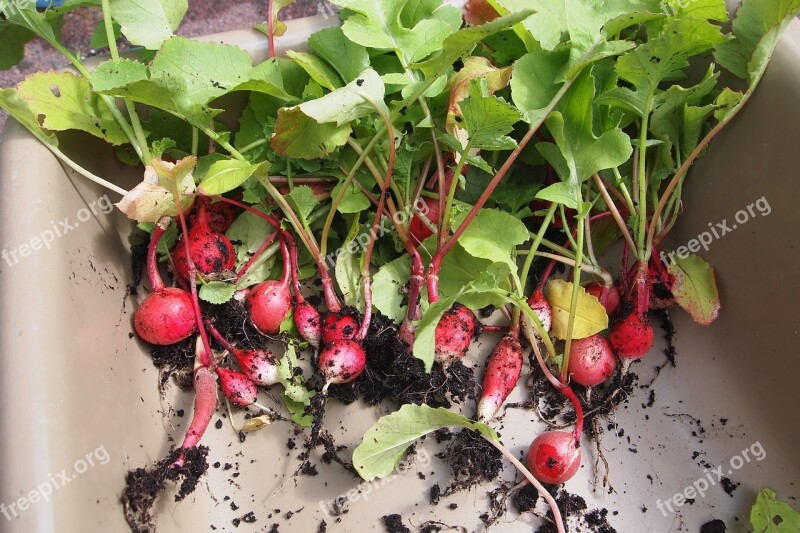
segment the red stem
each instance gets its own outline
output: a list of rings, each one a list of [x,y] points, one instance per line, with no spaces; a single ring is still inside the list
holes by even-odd
[[[583,409],[577,396],[569,386],[562,383],[560,386],[560,390],[571,402],[576,412],[576,420],[574,432],[573,432],[576,444],[576,447],[580,445],[580,441],[584,424],[584,414]]]
[[[274,12],[274,0],[269,0],[268,5],[268,31],[269,53],[269,57],[273,58],[276,56],[274,40],[274,19],[276,15]]]
[[[305,299],[301,291],[300,281],[298,276],[299,272],[297,256],[297,247],[295,242],[287,230],[282,233],[282,237],[286,242],[288,248],[295,295],[295,300],[297,304],[301,304],[305,302]]]
[[[147,272],[153,292],[161,292],[164,288],[164,283],[158,269],[157,256],[158,245],[169,223],[169,218],[164,217],[156,223],[152,233],[148,248],[147,259]]]
[[[269,247],[277,236],[277,232],[273,232],[264,242],[257,250],[254,254],[236,275],[235,282],[238,283],[242,279],[252,266],[258,259],[261,254]]]
[[[495,189],[503,179],[519,156],[536,133],[535,129],[530,129],[488,185],[459,227],[454,232],[437,250],[428,268],[427,279],[429,300],[432,304],[439,300],[438,283],[438,278],[444,256],[449,252],[483,207]]]
[[[194,373],[195,400],[193,417],[181,447],[181,453],[171,466],[179,468],[185,464],[185,456],[184,451],[198,445],[202,437],[209,425],[217,406],[217,383],[214,375],[206,366],[200,366]]]
[[[341,305],[335,292],[329,272],[323,258],[318,255],[315,250],[310,250],[317,264],[323,287],[323,292],[325,297],[328,310],[335,313],[341,311]],[[278,221],[266,214],[244,203],[228,198],[221,196],[212,196],[213,199],[226,202],[248,211],[260,217],[272,225],[278,231],[283,231]]]
[[[218,330],[210,321],[206,320],[205,323],[209,331],[216,340],[222,345],[224,349],[229,351],[229,352],[233,353],[236,349]]]

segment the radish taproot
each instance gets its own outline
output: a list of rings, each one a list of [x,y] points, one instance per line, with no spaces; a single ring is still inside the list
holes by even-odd
[[[587,293],[596,297],[606,310],[608,316],[613,316],[617,311],[619,307],[621,299],[621,292],[616,284],[608,287],[601,283],[592,283],[585,287]]]
[[[343,384],[351,382],[363,372],[366,366],[366,353],[360,342],[347,339],[340,339],[329,343],[320,353],[318,365],[326,383],[325,387],[332,384]]]
[[[610,344],[604,336],[598,333],[589,337],[572,341],[568,370],[574,381],[586,387],[593,387],[605,381],[613,374],[617,366],[617,360]]]
[[[352,340],[357,336],[360,325],[354,310],[345,308],[338,312],[331,312],[325,313],[322,317],[321,334],[322,344],[326,345],[338,340]]]
[[[532,296],[527,301],[528,305],[536,315],[540,322],[545,333],[550,331],[552,324],[552,310],[549,303],[545,298],[541,290],[536,290]],[[537,337],[540,337],[539,331],[535,328]]]
[[[620,317],[612,323],[609,340],[614,353],[623,360],[623,368],[627,369],[631,361],[639,359],[648,353],[654,344],[654,329],[646,315],[630,310],[626,315]],[[622,308],[631,308],[630,304],[622,304]]]
[[[283,277],[279,280],[268,280],[261,283],[251,289],[246,298],[246,306],[250,314],[250,318],[253,324],[262,334],[271,335],[279,333],[281,325],[288,315],[292,307],[292,301],[290,289],[290,259],[286,241],[281,238],[281,246],[283,257]]]
[[[217,329],[211,322],[207,321],[206,324],[207,328],[224,349],[228,350],[235,357],[242,372],[246,377],[256,385],[266,387],[273,385],[279,382],[278,362],[275,356],[269,350],[255,349],[243,349],[233,346]]]
[[[318,349],[322,335],[322,325],[321,316],[318,310],[312,305],[306,301],[300,285],[296,243],[292,237],[287,231],[282,231],[282,237],[285,241],[288,248],[295,300],[293,320],[296,328],[301,337],[314,347]]]
[[[139,337],[150,344],[161,345],[170,345],[181,341],[187,338],[197,331],[197,327],[192,300],[190,294],[179,288],[165,287],[159,272],[156,256],[159,241],[170,222],[166,217],[157,223],[153,231],[148,249],[147,260],[147,270],[153,292],[138,306],[134,314],[134,328]]]
[[[181,236],[173,251],[173,260],[176,274],[184,281],[189,281],[189,263],[186,255],[190,253],[198,274],[208,275],[231,270],[235,267],[236,255],[232,243],[224,234],[214,231],[210,227],[210,222],[205,201],[201,201],[197,209],[197,215],[195,223],[186,236]],[[189,253],[184,242],[184,238],[188,239]]]
[[[527,466],[535,478],[544,483],[557,485],[565,482],[574,476],[581,464],[581,450],[573,432],[561,431],[548,431],[537,436],[530,445],[527,457]]]
[[[236,217],[236,208],[232,205],[225,202],[217,202],[211,203],[209,199],[204,198],[200,201],[206,202],[206,211],[208,219],[208,228],[212,231],[219,233],[225,233],[233,223]],[[195,210],[189,215],[188,220],[190,227],[196,226],[199,210]]]
[[[254,404],[257,400],[258,391],[256,385],[243,373],[219,367],[216,370],[219,380],[220,388],[227,399],[233,404],[240,407],[246,407]]]
[[[461,304],[456,303],[443,315],[435,329],[435,357],[436,361],[446,366],[464,357],[478,331],[478,322],[473,312]]]
[[[495,416],[504,402],[515,386],[521,373],[523,362],[523,353],[521,344],[517,338],[507,335],[501,339],[488,358],[486,371],[483,383],[483,391],[477,407],[476,419],[480,421],[487,421]]]

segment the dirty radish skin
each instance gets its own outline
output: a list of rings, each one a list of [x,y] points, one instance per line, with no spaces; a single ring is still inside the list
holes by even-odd
[[[647,317],[634,312],[629,312],[628,314],[619,318],[612,324],[609,338],[612,349],[623,362],[623,371],[626,371],[631,362],[641,358],[649,352],[654,342],[654,329]]]
[[[229,239],[223,234],[212,230],[209,226],[209,218],[205,202],[201,202],[197,212],[196,224],[189,230],[188,239],[191,256],[198,273],[204,275],[218,273],[234,269],[236,260],[235,251]],[[187,259],[187,251],[182,236],[177,243],[173,253],[173,257],[176,273],[182,280],[189,281],[189,265]]]
[[[417,246],[433,234],[433,230],[422,218],[419,214],[415,214],[409,225],[409,234],[414,245]],[[425,212],[425,217],[435,226],[440,217],[439,203],[437,199],[426,197],[421,197],[421,201],[424,203],[425,207],[421,209]]]
[[[192,448],[199,444],[217,408],[217,381],[212,372],[208,367],[203,366],[196,369],[194,373],[194,379],[195,399],[193,417],[181,447],[182,451]],[[177,467],[183,466],[185,458],[182,452],[173,465]]]
[[[217,368],[216,372],[219,378],[220,388],[227,399],[233,404],[239,407],[246,407],[254,404],[257,400],[257,387],[245,374],[227,369],[223,368]]]
[[[483,391],[477,407],[477,412],[476,416],[478,421],[488,421],[494,417],[515,386],[520,376],[523,364],[523,352],[520,342],[514,337],[505,335],[496,346],[488,358],[486,371],[483,383]]]
[[[606,310],[608,316],[612,316],[615,314],[619,307],[621,299],[621,294],[616,284],[608,287],[600,283],[593,283],[585,287],[587,293],[596,297]]]
[[[674,285],[675,278],[664,266],[659,259],[654,256],[648,263],[648,282],[650,287],[649,302],[649,308],[653,310],[667,309],[675,305],[675,299],[672,293],[672,289]]]
[[[252,322],[259,331],[266,335],[274,335],[279,333],[281,325],[288,315],[292,307],[292,301],[290,287],[290,262],[289,253],[285,242],[282,238],[281,245],[284,263],[282,280],[270,280],[262,282],[252,289],[247,295],[246,304]]]
[[[268,350],[250,350],[234,349],[232,352],[237,361],[242,372],[246,377],[256,385],[266,387],[279,383],[278,366],[275,356]]]
[[[342,339],[331,342],[321,351],[318,363],[319,368],[325,380],[325,388],[332,384],[344,384],[353,381],[364,371],[366,364],[366,353],[358,341],[346,339]]]
[[[593,387],[604,382],[615,372],[617,365],[617,360],[610,344],[606,338],[599,333],[583,339],[576,339],[572,341],[568,369],[573,381],[587,387]]]
[[[293,317],[295,326],[302,338],[304,339],[315,348],[319,347],[322,334],[322,319],[318,310],[312,305],[306,301],[300,286],[296,244],[294,240],[289,233],[284,231],[281,236],[285,241],[289,251],[293,286],[295,298],[294,314]]]
[[[134,329],[139,337],[150,344],[161,345],[170,345],[186,339],[197,331],[197,327],[191,297],[186,291],[176,288],[165,287],[158,270],[156,255],[158,244],[170,220],[166,219],[159,222],[154,229],[148,249],[147,262],[148,275],[153,290],[137,308],[134,314]]]
[[[441,364],[446,366],[464,357],[478,331],[478,324],[474,313],[463,305],[456,303],[441,318],[435,329],[435,360]]]
[[[326,346],[334,341],[343,340],[351,340],[356,338],[360,324],[355,314],[345,309],[336,313],[332,312],[326,313],[322,318],[321,334],[322,344]]]
[[[549,332],[552,325],[552,310],[549,304],[545,298],[541,290],[537,290],[527,301],[527,303],[540,321],[545,332]],[[538,329],[534,328],[537,337],[539,337]]]
[[[547,431],[534,439],[529,448],[527,459],[528,468],[536,479],[544,483],[557,485],[565,482],[574,476],[581,464],[581,451],[573,433],[565,431]]]
[[[236,209],[233,205],[223,202],[207,203],[206,209],[208,220],[208,228],[212,231],[219,233],[225,233],[234,222],[236,215]],[[191,228],[196,224],[199,212],[195,211],[190,216],[188,220]]]

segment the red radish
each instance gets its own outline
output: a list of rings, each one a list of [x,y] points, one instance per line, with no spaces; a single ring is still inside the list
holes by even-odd
[[[648,353],[654,344],[654,329],[647,317],[636,312],[630,312],[625,316],[620,318],[612,324],[610,334],[610,343],[616,355],[622,359],[625,369],[632,360],[639,359]]]
[[[242,373],[219,367],[215,370],[219,378],[220,388],[227,399],[236,406],[245,407],[252,405],[257,401],[257,390],[256,386],[247,376]]]
[[[486,371],[484,378],[482,395],[478,404],[476,418],[480,421],[487,421],[494,417],[518,381],[523,366],[523,354],[521,344],[514,336],[504,336],[496,346],[488,359]]]
[[[246,350],[235,347],[216,329],[212,323],[207,321],[206,324],[208,329],[217,340],[223,347],[234,355],[244,375],[256,385],[266,387],[273,385],[279,382],[277,359],[270,351],[257,349],[250,350]]]
[[[354,340],[343,339],[334,341],[327,345],[320,354],[318,364],[327,386],[331,384],[344,384],[354,380],[364,371],[366,364],[366,354],[360,343]]]
[[[180,449],[185,450],[198,445],[210,423],[212,417],[217,407],[217,382],[213,374],[208,367],[202,366],[195,370],[194,375],[195,400],[193,417]],[[185,458],[181,453],[174,465],[179,467],[183,465]]]
[[[527,459],[528,467],[534,477],[544,483],[553,484],[561,484],[573,477],[581,465],[581,450],[573,432],[559,431],[547,431],[534,439],[529,449]]]
[[[455,303],[441,318],[435,329],[435,357],[436,361],[446,366],[464,357],[477,333],[477,320],[473,312],[461,304]]]
[[[201,201],[198,208],[196,223],[189,231],[188,238],[192,259],[199,274],[206,275],[231,270],[235,267],[236,256],[233,246],[230,241],[224,234],[213,231],[209,226],[209,217],[205,201]],[[173,253],[173,257],[176,273],[181,279],[189,281],[189,265],[187,259],[187,251],[182,236],[177,243]]]
[[[667,309],[671,307],[676,303],[672,293],[675,277],[666,269],[661,261],[655,255],[649,261],[647,274],[650,287],[649,300],[649,308],[654,310]]]
[[[294,310],[294,323],[300,335],[314,347],[319,347],[320,340],[322,335],[321,330],[321,317],[317,309],[305,301],[297,303]]]
[[[593,387],[603,382],[611,376],[616,369],[617,361],[610,344],[606,338],[599,333],[583,339],[576,339],[572,340],[568,369],[574,381],[586,387]]]
[[[290,287],[290,259],[286,242],[282,238],[281,245],[284,263],[282,280],[270,280],[263,282],[252,288],[247,297],[247,307],[249,311],[251,320],[256,328],[265,335],[273,335],[279,333],[281,325],[288,315],[292,306]]]
[[[585,287],[586,292],[596,297],[604,307],[608,315],[611,316],[615,314],[619,307],[621,299],[621,294],[616,284],[608,287],[601,283],[593,283]]]
[[[545,298],[541,290],[537,290],[528,300],[527,302],[540,321],[545,332],[549,332],[552,325],[552,310],[549,304]],[[538,330],[535,335],[539,337]]]
[[[182,341],[197,331],[197,329],[191,297],[186,291],[176,288],[165,288],[161,291],[152,293],[137,307],[134,316],[134,328],[139,337],[151,344],[160,345],[170,345]]]
[[[327,345],[338,340],[351,340],[355,338],[358,332],[360,325],[358,319],[354,316],[353,312],[345,309],[337,313],[329,312],[325,314],[322,318],[321,336],[323,345]]]
[[[158,244],[169,222],[168,218],[156,224],[148,247],[147,264],[147,269],[153,291],[137,308],[134,314],[134,328],[139,337],[149,343],[159,345],[169,345],[184,340],[197,331],[193,305],[191,297],[187,292],[177,288],[169,288],[165,287],[158,271],[158,266],[156,257]]]
[[[419,214],[415,214],[409,225],[409,235],[415,247],[433,234],[433,229],[422,218]],[[438,200],[430,197],[422,197],[421,199],[425,206],[422,210],[425,212],[425,218],[435,227],[439,219],[440,213]]]
[[[214,203],[208,203],[206,208],[208,219],[208,226],[210,230],[219,233],[225,233],[234,222],[236,215],[236,210],[233,205],[223,202],[216,202]],[[189,220],[190,227],[196,224],[199,212],[195,211],[190,215]],[[205,198],[203,202],[209,202]]]

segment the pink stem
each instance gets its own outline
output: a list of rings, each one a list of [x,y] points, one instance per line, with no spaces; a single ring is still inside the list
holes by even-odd
[[[153,292],[160,292],[164,290],[164,283],[158,269],[157,256],[158,245],[169,223],[169,218],[164,217],[157,222],[153,230],[148,248],[147,259],[147,272]]]
[[[301,304],[305,302],[305,299],[302,293],[299,278],[299,272],[297,256],[297,247],[295,241],[287,231],[283,231],[282,237],[286,242],[288,246],[293,283],[296,303]]]
[[[277,236],[277,232],[273,232],[258,249],[255,253],[242,268],[237,274],[235,280],[238,283],[246,274],[252,266],[258,259],[261,254],[269,247]]]
[[[210,321],[206,321],[205,323],[209,331],[216,340],[222,345],[224,349],[229,351],[229,352],[233,353],[236,349],[218,330]]]
[[[217,406],[217,384],[215,376],[208,367],[202,366],[195,371],[194,376],[195,400],[193,417],[182,444],[180,454],[172,466],[179,468],[185,464],[185,450],[197,446],[209,425]]]
[[[277,16],[274,12],[274,0],[269,0],[268,5],[268,31],[269,53],[269,58],[274,58],[276,55],[274,39],[275,30],[274,27],[274,18]]]

